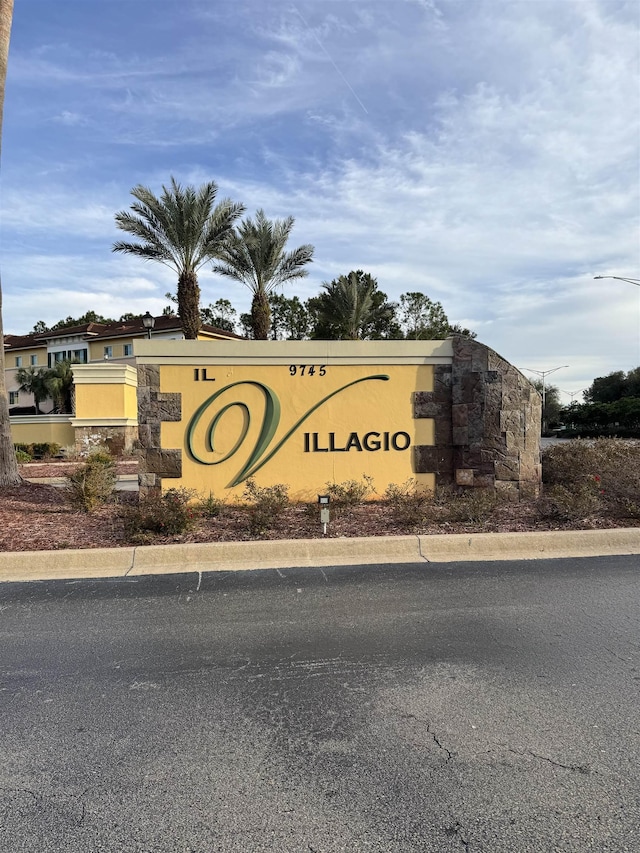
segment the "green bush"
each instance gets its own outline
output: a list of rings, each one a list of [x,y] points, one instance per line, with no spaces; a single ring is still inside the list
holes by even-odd
[[[401,484],[390,484],[383,495],[390,508],[392,516],[395,522],[400,525],[414,528],[423,525],[433,510],[434,498],[431,492],[420,488],[414,478],[410,478]]]
[[[47,459],[58,456],[61,450],[61,446],[54,442],[44,442],[40,443],[35,443],[29,446],[29,451],[33,457]]]
[[[539,500],[537,506],[538,515],[542,518],[561,521],[574,521],[586,518],[601,508],[600,494],[595,480],[591,485],[587,483],[579,484],[573,484],[571,488],[557,484],[548,487]]]
[[[197,503],[196,507],[198,512],[202,517],[209,518],[218,518],[223,512],[226,504],[220,499],[215,497],[211,491],[208,496]]]
[[[440,506],[442,511],[440,518],[445,521],[467,523],[480,523],[488,520],[504,499],[494,489],[484,488],[472,488],[464,491],[457,491],[453,489],[446,489],[438,490],[436,502]]]
[[[250,478],[246,482],[243,498],[247,505],[249,526],[252,533],[259,534],[274,527],[280,517],[290,504],[288,493],[288,486],[279,483],[269,487],[261,487],[257,485],[254,479]]]
[[[592,512],[599,508],[616,517],[640,518],[640,443],[617,438],[601,438],[594,440],[572,440],[547,448],[542,455],[543,482],[544,486],[543,501],[552,495],[552,487],[560,486],[576,495],[578,503],[585,500],[587,495],[594,493],[598,502]]]
[[[335,509],[349,509],[362,503],[369,497],[375,493],[373,478],[363,473],[362,480],[349,480],[338,483],[326,483],[325,487],[327,492],[331,498],[332,504]]]
[[[121,515],[124,526],[125,534],[132,539],[143,537],[147,534],[180,535],[191,529],[196,521],[198,514],[197,510],[189,505],[194,493],[184,489],[170,489],[160,497],[150,495],[140,498],[137,505],[129,505],[122,508]]]
[[[28,463],[32,461],[32,456],[26,451],[22,449],[16,449],[16,459],[19,464],[23,464]]]
[[[67,498],[74,507],[90,512],[110,499],[115,487],[116,479],[115,462],[109,454],[102,452],[97,452],[89,455],[86,462],[66,477],[66,492]]]
[[[40,443],[33,443],[29,444],[21,443],[15,443],[14,446],[16,453],[20,452],[28,454],[31,459],[35,458],[46,459],[58,456],[61,451],[61,446],[53,442],[44,442]]]

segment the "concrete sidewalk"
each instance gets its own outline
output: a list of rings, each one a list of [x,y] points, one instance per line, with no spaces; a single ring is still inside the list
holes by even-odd
[[[530,559],[640,554],[640,528],[625,529],[485,534],[451,534],[380,537],[253,541],[128,547],[112,549],[88,549],[35,552],[0,552],[0,582],[58,579],[121,577],[190,572],[231,571],[276,568],[349,565],[369,565],[385,563],[443,563],[459,561]]]

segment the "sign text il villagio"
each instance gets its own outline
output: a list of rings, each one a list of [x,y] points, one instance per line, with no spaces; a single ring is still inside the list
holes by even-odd
[[[263,397],[264,405],[257,437],[249,452],[248,458],[228,484],[228,488],[234,487],[251,477],[272,459],[310,417],[329,400],[343,394],[356,385],[389,381],[389,375],[380,373],[361,377],[345,384],[322,397],[294,422],[280,439],[274,443],[274,437],[281,420],[281,404],[277,393],[266,383],[253,380],[241,380],[229,383],[208,397],[195,411],[187,425],[185,438],[187,453],[196,463],[213,466],[222,464],[243,450],[255,412],[242,397],[242,389],[247,388],[257,389]],[[318,432],[303,432],[301,436],[304,453],[401,452],[410,449],[411,437],[406,431],[362,432],[353,431],[340,437],[332,430],[321,436]],[[218,458],[211,459],[207,454],[216,453],[216,432],[224,415],[234,409],[241,417],[240,429],[236,440],[228,451]],[[325,376],[326,365],[290,365],[290,376]],[[195,381],[215,381],[215,377],[207,376],[205,368],[195,368],[194,376]],[[238,396],[227,403],[222,398],[235,388]]]

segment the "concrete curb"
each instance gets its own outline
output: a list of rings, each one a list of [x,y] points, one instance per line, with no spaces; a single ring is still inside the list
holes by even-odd
[[[57,579],[125,577],[190,572],[236,571],[257,569],[395,563],[441,563],[459,561],[558,558],[640,554],[640,527],[598,531],[558,531],[538,533],[467,534],[351,538],[347,539],[279,540],[130,547],[111,549],[90,549],[37,552],[0,552],[0,582],[8,582]]]

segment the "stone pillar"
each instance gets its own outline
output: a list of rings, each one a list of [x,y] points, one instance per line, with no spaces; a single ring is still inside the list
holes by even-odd
[[[461,488],[493,488],[516,500],[537,495],[540,487],[541,473],[539,441],[541,426],[541,397],[525,376],[491,349],[476,341],[456,336],[453,340],[453,361],[451,367],[436,366],[434,392],[417,392],[414,401],[414,417],[431,417],[435,419],[436,447],[416,449],[416,471],[435,471],[437,485],[451,484]]]
[[[141,452],[139,459],[139,485],[141,497],[151,494],[161,495],[162,477],[179,478],[182,473],[182,451],[173,449],[163,450],[160,442],[161,422],[166,421],[181,421],[181,395],[177,393],[160,393],[160,371],[157,365],[138,365],[138,427]]]

